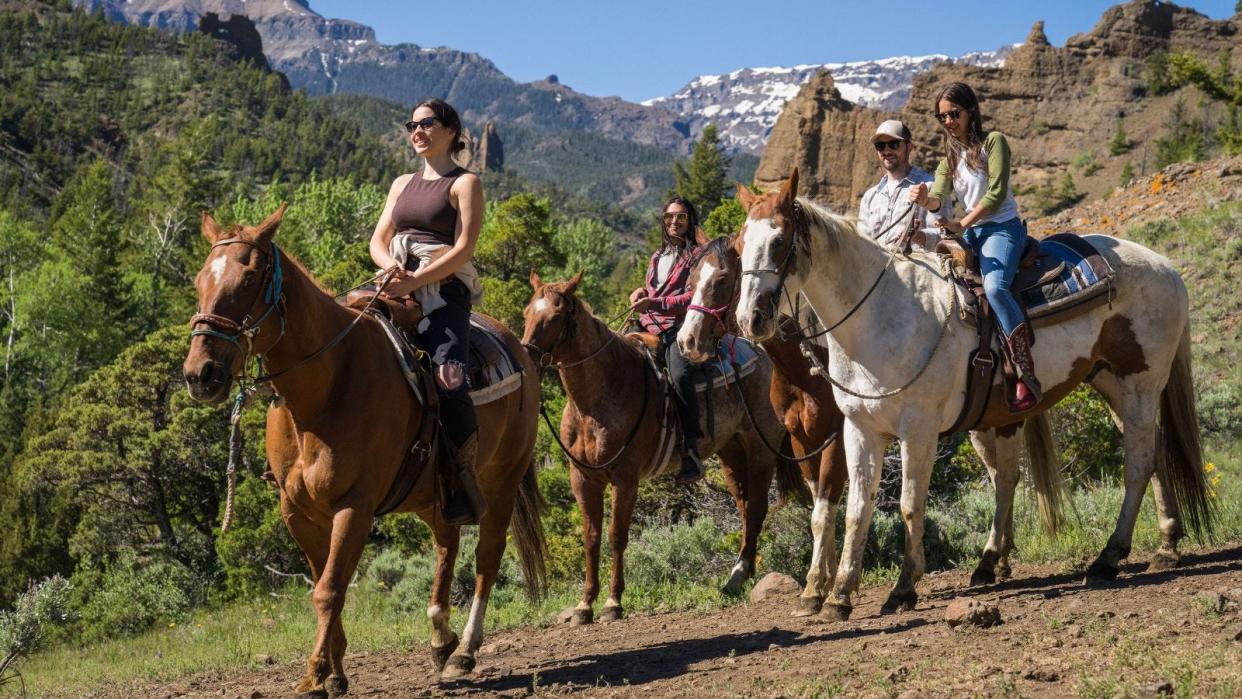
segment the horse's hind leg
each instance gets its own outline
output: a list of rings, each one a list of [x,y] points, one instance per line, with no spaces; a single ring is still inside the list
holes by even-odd
[[[1115,529],[1104,549],[1087,570],[1086,583],[1115,579],[1119,572],[1120,563],[1129,556],[1134,527],[1146,487],[1154,472],[1159,391],[1152,387],[1142,385],[1135,377],[1126,381],[1116,379],[1111,373],[1102,372],[1092,382],[1124,423],[1123,436],[1125,463],[1124,472],[1125,494]],[[1165,499],[1163,488],[1158,501]]]
[[[610,594],[601,613],[601,621],[617,621],[625,615],[621,600],[625,588],[624,573],[624,555],[627,547],[632,518],[638,490],[637,483],[613,483],[612,514],[610,528],[610,543],[612,559],[612,567],[610,585]]]
[[[1158,474],[1153,473],[1152,484],[1157,512],[1158,524],[1161,536],[1161,542],[1157,552],[1153,555],[1150,565],[1151,570],[1168,570],[1176,567],[1180,564],[1181,558],[1177,548],[1180,541],[1184,536],[1184,531],[1179,519],[1179,509],[1173,495],[1172,489],[1161,483]]]
[[[498,502],[493,497],[489,502],[485,516],[481,523],[475,563],[476,579],[475,591],[468,619],[463,634],[461,648],[450,657],[443,671],[443,677],[449,679],[463,676],[473,671],[476,663],[476,654],[483,641],[485,616],[490,597],[506,547],[506,535],[512,514],[513,502],[511,498],[506,502]]]
[[[990,534],[978,564],[970,579],[970,586],[992,584],[997,580],[998,572],[1004,571],[1002,577],[1008,576],[1009,566],[1008,557],[1013,547],[1012,536],[1012,527],[1014,495],[1019,476],[1017,459],[1018,453],[1018,433],[1001,436],[996,429],[983,432],[970,432],[970,439],[978,455],[983,462],[994,485],[995,507]]]
[[[451,607],[450,595],[460,538],[459,528],[442,522],[439,518],[434,516],[430,519],[434,522],[432,528],[437,557],[436,568],[427,615],[432,625],[431,640],[432,659],[437,671],[442,671],[449,658],[459,645],[459,639],[449,626],[449,619]]]
[[[729,595],[740,595],[743,583],[754,574],[758,540],[768,508],[767,496],[774,469],[773,459],[758,442],[758,436],[753,434],[735,436],[719,452],[723,470],[730,491],[734,498],[742,524],[742,541],[738,559],[722,592]]]
[[[583,518],[584,555],[585,559],[583,597],[574,610],[572,618],[572,625],[590,624],[593,620],[593,604],[599,593],[599,558],[602,534],[603,504],[604,483],[585,478],[578,467],[571,467],[571,488],[579,505]]]

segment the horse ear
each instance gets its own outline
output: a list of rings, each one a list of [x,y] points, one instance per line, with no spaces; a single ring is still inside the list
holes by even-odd
[[[745,185],[740,182],[735,182],[736,186],[736,199],[744,208],[747,212],[758,198],[758,196],[751,192]]]
[[[256,240],[263,242],[269,241],[274,235],[282,220],[287,208],[287,202],[282,202],[279,208],[265,219],[257,228]]]
[[[585,270],[581,270],[567,282],[564,291],[570,294],[574,293],[582,281]]]
[[[542,287],[544,283],[538,274],[536,270],[532,268],[530,275],[529,282],[532,289],[536,291]]]
[[[214,244],[223,237],[223,233],[219,225],[211,214],[204,210],[202,217],[201,232],[203,236],[209,243]]]
[[[790,177],[782,187],[779,196],[779,201],[783,204],[791,205],[796,197],[799,175],[797,167],[795,166]]]

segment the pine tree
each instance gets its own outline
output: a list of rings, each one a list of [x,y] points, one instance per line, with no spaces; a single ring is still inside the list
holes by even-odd
[[[1134,180],[1135,176],[1133,168],[1130,162],[1126,162],[1120,176],[1120,182],[1121,186],[1127,186]]]
[[[1111,155],[1115,156],[1123,154],[1130,150],[1131,144],[1126,133],[1124,128],[1123,119],[1119,117],[1117,120],[1116,129],[1112,138],[1109,143],[1109,151]]]
[[[685,166],[680,162],[674,164],[675,187],[676,193],[690,200],[698,209],[701,221],[705,221],[711,213],[723,200],[729,188],[727,173],[731,160],[724,154],[715,124],[708,124],[695,144],[690,160]]]

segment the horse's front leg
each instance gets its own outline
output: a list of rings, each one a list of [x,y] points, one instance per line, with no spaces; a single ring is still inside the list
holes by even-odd
[[[921,578],[925,569],[923,537],[927,498],[936,445],[936,432],[909,434],[901,441],[902,469],[901,508],[905,525],[905,555],[899,577],[888,597],[881,607],[881,614],[887,614],[902,610],[913,610],[917,604],[916,584]]]
[[[443,522],[441,518],[433,516],[423,518],[432,523],[432,530],[437,556],[436,567],[427,614],[428,618],[432,625],[431,640],[432,659],[437,672],[443,671],[446,663],[459,644],[459,638],[449,625],[451,606],[450,597],[460,539],[460,531],[458,527]]]
[[[773,460],[758,442],[758,434],[735,435],[718,453],[728,487],[734,499],[742,525],[742,539],[738,558],[723,589],[724,594],[734,596],[742,594],[742,584],[754,574],[759,534],[768,509],[767,494],[774,469]]]
[[[371,529],[373,513],[350,505],[337,511],[333,518],[325,563],[317,578],[312,597],[318,620],[315,645],[308,659],[307,674],[295,689],[300,695],[310,697],[336,697],[348,691],[348,682],[344,673],[343,660],[346,643],[341,620],[341,615],[349,582],[353,575]],[[290,530],[307,525],[287,517]],[[313,554],[308,551],[308,560],[323,554],[321,548]]]
[[[995,429],[979,432],[970,432],[970,438],[977,454],[983,462],[994,485],[995,508],[989,537],[977,566],[970,579],[970,586],[993,584],[997,579],[999,569],[1007,577],[1009,569],[1008,556],[1013,547],[1012,534],[1013,506],[1015,490],[1019,478],[1018,461],[1018,433],[1002,437]]]
[[[851,596],[858,588],[867,533],[870,526],[883,463],[883,455],[887,440],[880,435],[861,430],[853,421],[847,419],[842,430],[842,438],[846,452],[849,485],[846,508],[846,526],[841,560],[838,567],[833,591],[823,613],[839,620],[848,620],[853,608]]]
[[[807,584],[799,598],[798,607],[792,615],[797,616],[809,616],[819,612],[835,578],[837,567],[835,541],[836,512],[845,486],[845,455],[839,439],[820,456],[815,480],[808,479],[808,485],[814,494],[814,502],[811,514],[811,529],[813,538],[811,563],[807,575]],[[804,447],[802,452],[795,451],[799,456],[807,451]]]
[[[578,503],[583,518],[584,574],[583,597],[574,610],[571,622],[574,626],[593,623],[593,604],[599,594],[599,561],[602,533],[604,483],[586,478],[578,467],[571,467],[571,488]]]
[[[628,542],[633,513],[637,497],[638,487],[637,483],[613,483],[612,516],[610,527],[610,543],[612,559],[612,567],[610,585],[610,594],[601,613],[601,621],[617,621],[625,615],[621,600],[625,588],[624,569],[624,557]]]

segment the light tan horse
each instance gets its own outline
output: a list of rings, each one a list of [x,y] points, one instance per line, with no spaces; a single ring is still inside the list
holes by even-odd
[[[672,410],[648,360],[632,340],[614,332],[575,295],[582,273],[567,282],[545,283],[532,272],[533,297],[525,310],[525,330],[522,342],[544,363],[557,367],[568,401],[560,423],[560,438],[571,458],[571,488],[582,512],[586,568],[583,595],[572,620],[576,624],[591,623],[599,586],[598,571],[605,486],[613,487],[611,531],[612,573],[610,592],[600,618],[607,621],[623,617],[624,558],[639,482],[662,474],[678,462],[679,433]],[[761,354],[753,372],[739,380],[741,388],[758,427],[756,432],[732,388],[709,389],[714,407],[714,429],[703,429],[702,455],[719,454],[728,486],[742,521],[742,540],[738,559],[724,588],[727,593],[739,594],[742,583],[754,573],[758,536],[768,509],[768,492],[778,461],[760,442],[761,438],[778,445],[784,432],[767,399],[772,364]],[[783,493],[793,494],[802,488],[795,468],[788,465],[777,479]]]
[[[394,359],[393,349],[376,320],[339,306],[294,259],[279,250],[272,240],[285,210],[283,206],[257,227],[234,226],[224,230],[206,213],[201,231],[212,247],[195,280],[200,309],[184,371],[191,396],[203,402],[221,402],[251,356],[260,356],[277,396],[268,411],[266,443],[268,461],[280,491],[281,512],[286,525],[308,559],[315,582],[312,598],[318,617],[318,629],[305,674],[295,690],[303,697],[337,696],[348,689],[343,660],[347,644],[340,617],[347,589],[372,528],[376,511],[392,489],[408,452],[423,450],[424,396],[415,396]],[[538,374],[515,337],[493,322],[493,326],[520,362],[524,373],[520,389],[479,408],[480,437],[477,476],[488,505],[479,533],[474,597],[462,644],[449,626],[450,590],[461,532],[440,518],[434,463],[427,464],[395,511],[417,513],[432,529],[438,558],[428,615],[432,623],[432,655],[437,668],[450,678],[471,672],[482,639],[487,601],[501,561],[511,520],[529,591],[536,594],[543,585],[544,546],[533,460],[539,395]]]
[[[856,230],[852,222],[796,197],[797,171],[779,191],[760,196],[738,189],[748,216],[741,234],[743,278],[738,309],[738,324],[747,335],[761,340],[776,332],[774,313],[782,294],[803,294],[822,321],[835,327],[825,338],[833,361],[829,366],[837,402],[846,416],[844,434],[849,476],[844,549],[827,611],[847,619],[860,578],[862,557],[885,449],[893,438],[901,442],[903,483],[901,505],[906,528],[905,561],[883,611],[915,607],[915,585],[923,573],[923,523],[934,451],[938,433],[952,425],[962,406],[968,355],[976,342],[975,329],[957,320],[953,282],[945,278],[934,258],[919,254],[897,257]],[[1088,582],[1115,578],[1130,549],[1133,530],[1146,485],[1153,478],[1162,541],[1152,566],[1177,565],[1177,545],[1187,528],[1210,532],[1213,516],[1204,474],[1191,376],[1188,292],[1169,260],[1133,242],[1101,236],[1085,236],[1114,269],[1115,299],[1044,328],[1034,354],[1038,377],[1046,391],[1035,409],[1009,414],[999,379],[979,428],[1011,427],[1049,408],[1083,382],[1089,383],[1104,397],[1122,427],[1125,449],[1125,494],[1114,532],[1086,575]],[[1012,506],[1014,478],[998,489],[998,511]],[[997,517],[989,544],[1003,536]],[[1016,474],[1015,464],[1001,463],[1007,474]],[[867,302],[870,287],[882,292]]]

